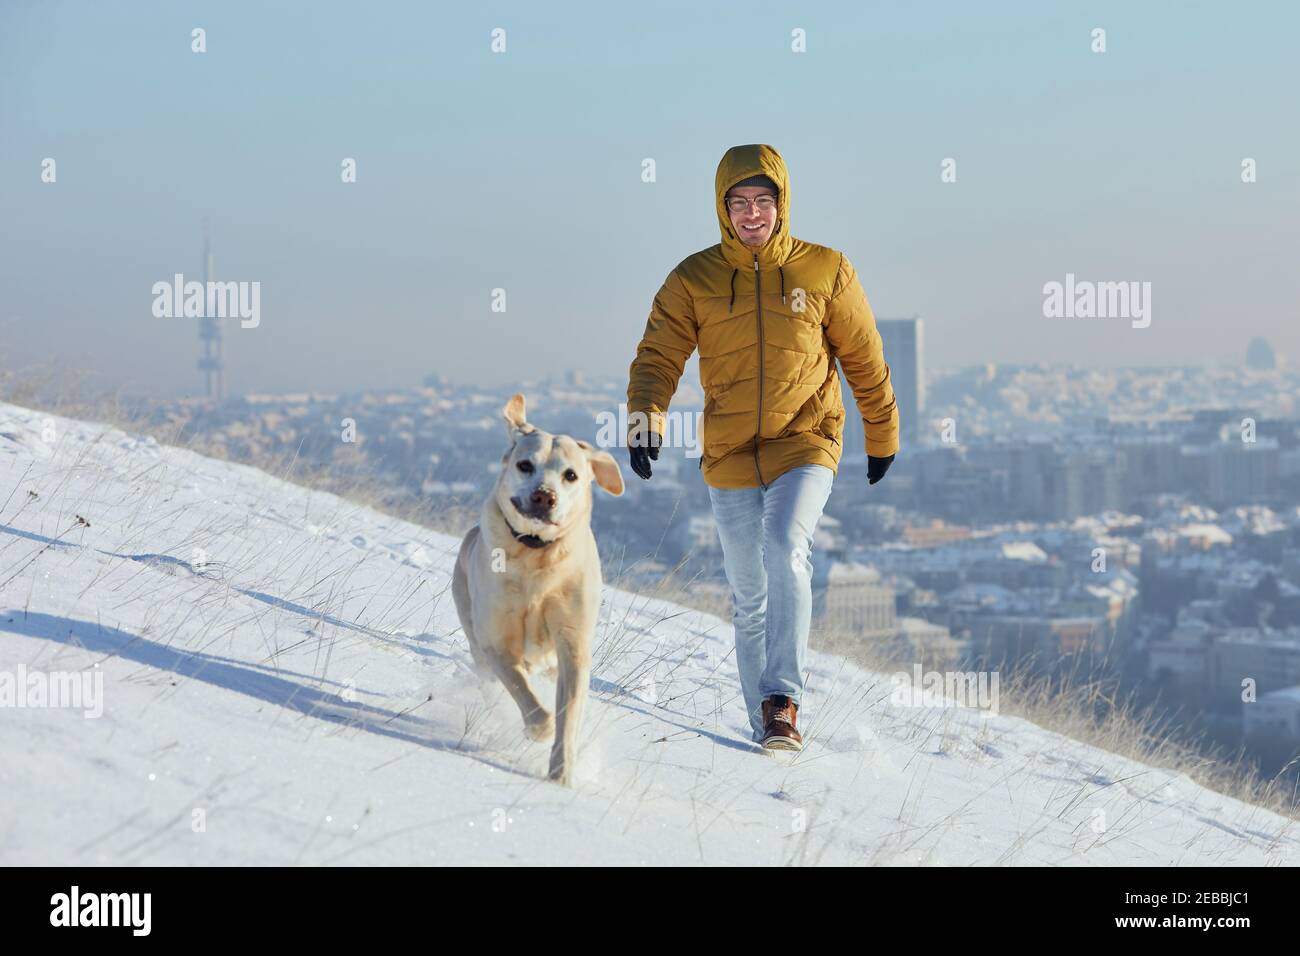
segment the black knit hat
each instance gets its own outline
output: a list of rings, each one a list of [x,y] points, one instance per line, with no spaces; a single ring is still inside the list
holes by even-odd
[[[779,193],[779,188],[775,182],[767,176],[762,174],[750,177],[734,184],[731,188],[746,187],[754,186],[765,187]]]

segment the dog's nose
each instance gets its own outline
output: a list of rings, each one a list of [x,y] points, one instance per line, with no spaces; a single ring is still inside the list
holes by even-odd
[[[554,490],[543,486],[534,490],[530,496],[530,503],[537,508],[543,508],[547,510],[553,509],[557,500],[557,496]]]

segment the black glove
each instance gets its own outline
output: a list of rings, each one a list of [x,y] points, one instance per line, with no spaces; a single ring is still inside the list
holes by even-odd
[[[661,437],[656,431],[642,431],[634,434],[629,440],[629,450],[632,470],[641,478],[648,480],[652,475],[650,461],[658,459]]]
[[[883,478],[888,470],[894,459],[894,454],[887,457],[880,457],[868,456],[868,481],[869,485],[873,485]]]

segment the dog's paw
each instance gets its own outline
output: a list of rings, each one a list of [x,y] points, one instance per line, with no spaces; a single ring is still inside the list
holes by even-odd
[[[546,711],[543,716],[532,721],[525,722],[525,735],[535,741],[542,741],[552,739],[555,733],[555,724],[553,715]]]

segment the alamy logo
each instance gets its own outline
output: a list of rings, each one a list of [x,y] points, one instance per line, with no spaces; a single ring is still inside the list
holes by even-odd
[[[151,893],[95,893],[81,894],[78,886],[72,885],[70,893],[58,893],[51,897],[50,925],[57,927],[131,927],[135,936],[149,936],[151,929]]]
[[[928,671],[923,673],[920,664],[915,664],[911,675],[901,671],[891,676],[893,687],[890,699],[895,706],[916,707],[968,707],[985,711],[994,715],[998,714],[999,672],[948,672]]]
[[[47,708],[81,709],[86,719],[97,719],[103,714],[103,672],[97,669],[90,671],[28,671],[24,664],[19,664],[16,671],[0,671],[0,707],[40,709]]]
[[[596,413],[597,430],[596,445],[601,448],[615,448],[623,446],[629,433],[633,431],[649,431],[651,427],[651,416],[645,412],[629,412],[626,403],[619,403],[617,414],[606,411]],[[685,412],[674,410],[658,414],[665,424],[661,447],[683,447],[687,458],[699,458],[702,452],[701,443],[703,426],[702,412]]]
[[[1065,282],[1050,281],[1044,285],[1042,291],[1044,296],[1043,315],[1049,318],[1129,318],[1133,328],[1147,328],[1151,320],[1151,281],[1094,282],[1087,280],[1076,281],[1074,273],[1066,273]]]
[[[152,286],[154,316],[160,318],[216,318],[239,317],[243,328],[256,328],[260,323],[260,281],[209,281],[205,283],[196,281],[185,281],[183,274],[176,273],[171,283],[159,281]]]

